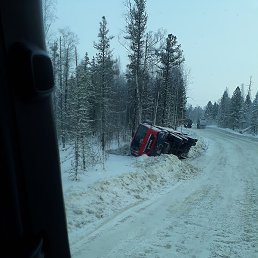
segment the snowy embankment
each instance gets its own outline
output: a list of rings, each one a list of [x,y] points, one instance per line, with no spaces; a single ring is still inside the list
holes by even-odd
[[[211,128],[216,128],[214,129],[220,130],[224,132],[226,132],[230,134],[234,134],[239,136],[241,137],[245,137],[255,141],[258,141],[258,135],[257,135],[250,133],[246,130],[234,130],[227,128],[222,128],[215,125],[210,126],[212,125],[206,127]]]
[[[63,172],[63,184],[67,217],[70,242],[72,251],[74,244],[92,232],[118,214],[129,208],[154,197],[175,184],[179,181],[195,177],[199,171],[188,163],[188,159],[182,161],[173,155],[163,155],[156,157],[152,157],[144,156],[136,158],[131,156],[127,156],[110,154],[104,169],[99,165],[81,175],[79,182],[70,182],[68,173]],[[206,148],[206,144],[203,139],[199,138],[197,145],[191,148],[189,155],[189,160],[198,157]],[[69,172],[69,158],[63,164],[63,171]],[[67,157],[67,151],[61,154],[61,158]]]

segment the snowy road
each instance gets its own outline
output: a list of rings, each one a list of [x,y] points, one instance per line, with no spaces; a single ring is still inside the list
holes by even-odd
[[[197,132],[208,141],[208,150],[200,157],[191,161],[191,164],[201,170],[197,177],[186,180],[179,181],[166,191],[159,195],[144,201],[119,213],[79,242],[73,257],[108,257],[112,258],[133,257],[197,257],[234,257],[251,258],[258,257],[258,143],[250,139],[215,129],[204,129]]]

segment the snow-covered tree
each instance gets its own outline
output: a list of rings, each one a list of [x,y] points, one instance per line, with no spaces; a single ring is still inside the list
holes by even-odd
[[[227,128],[230,126],[230,99],[227,88],[224,92],[219,104],[218,115],[218,124],[220,127]]]
[[[254,134],[258,134],[258,93],[257,91],[255,98],[253,102],[251,117],[251,123],[252,129]]]
[[[217,118],[218,114],[219,106],[217,102],[214,102],[213,107],[213,109],[212,118],[214,122],[217,122]]]
[[[128,94],[126,80],[124,74],[120,73],[120,69],[118,63],[119,62],[117,62],[114,67],[115,74],[114,77],[114,82],[111,93],[110,114],[110,128],[112,132],[112,139],[115,139],[117,142],[119,146],[120,144],[120,140],[125,138],[128,133],[127,109]]]
[[[235,129],[239,129],[240,127],[241,115],[243,104],[243,100],[240,88],[238,86],[233,93],[231,100],[230,111],[230,126],[233,130]]]
[[[159,105],[160,121],[161,125],[168,126],[176,127],[177,126],[175,117],[177,116],[177,107],[178,105],[177,100],[178,88],[181,83],[182,87],[182,74],[179,66],[184,60],[182,52],[181,47],[177,42],[177,38],[173,34],[169,34],[166,39],[166,43],[165,44],[159,53],[161,66],[161,75],[162,79],[159,90]],[[180,83],[177,82],[181,81]]]
[[[147,20],[146,5],[146,0],[128,0],[127,3],[128,12],[126,18],[126,31],[127,35],[125,37],[129,42],[129,55],[128,55],[130,62],[128,66],[127,76],[128,82],[130,89],[130,100],[131,104],[130,111],[130,126],[133,132],[138,126],[142,121],[142,117],[143,109],[142,105],[144,97],[144,85],[146,73],[145,75],[144,70],[144,55],[145,41]]]
[[[143,69],[143,88],[142,107],[143,111],[142,112],[142,117],[143,121],[145,120],[154,121],[154,117],[156,117],[155,111],[155,107],[158,103],[157,96],[157,90],[155,86],[156,82],[156,75],[158,71],[158,63],[160,62],[159,57],[157,54],[157,50],[160,44],[164,39],[165,34],[160,29],[157,33],[149,32],[146,33],[144,50]]]
[[[188,105],[186,112],[186,116],[187,118],[192,120],[195,123],[197,123],[200,118],[203,117],[204,113],[204,111],[202,107],[198,106],[193,108],[191,104],[189,107]]]
[[[252,108],[251,91],[252,81],[252,77],[250,77],[250,81],[248,89],[248,93],[245,100],[244,107],[244,114],[246,121],[247,126],[250,126],[251,124],[251,112]]]
[[[91,139],[92,133],[90,125],[90,111],[92,107],[90,105],[90,100],[92,96],[92,90],[91,92],[92,85],[90,71],[88,54],[86,53],[84,58],[79,65],[78,63],[77,50],[75,56],[76,67],[75,76],[70,78],[70,83],[74,85],[71,88],[71,96],[69,100],[70,102],[70,112],[71,116],[70,120],[71,124],[70,140],[75,144],[73,144],[74,150],[74,157],[73,168],[71,172],[72,179],[78,180],[79,169],[85,171],[94,163],[95,159],[95,151],[92,147]]]
[[[71,77],[74,72],[75,62],[75,49],[78,39],[76,35],[71,31],[67,28],[59,30],[59,35],[56,39],[49,43],[49,54],[51,58],[53,66],[54,77],[55,87],[53,98],[54,106],[58,135],[61,140],[63,148],[65,148],[66,138],[68,137],[70,124],[69,119],[70,119],[69,108],[70,101],[69,101],[71,86],[74,85],[69,82]]]
[[[71,97],[70,91],[74,84],[70,80],[71,75],[74,73],[75,61],[75,49],[78,42],[78,39],[76,34],[72,32],[69,28],[59,30],[61,35],[59,39],[59,86],[58,84],[60,95],[59,97],[60,101],[60,114],[61,134],[62,146],[65,147],[66,139],[69,134],[71,124],[70,121],[71,116],[70,104],[69,98]]]
[[[96,43],[94,43],[94,47],[97,51],[95,60],[94,75],[93,77],[95,90],[95,108],[97,111],[95,119],[96,119],[97,130],[99,133],[100,140],[103,157],[104,158],[105,154],[105,150],[108,142],[111,138],[112,134],[110,124],[111,106],[112,100],[111,100],[113,85],[114,87],[114,80],[115,72],[114,67],[115,61],[113,60],[112,53],[110,47],[110,41],[113,37],[108,35],[109,31],[107,27],[107,22],[105,17],[103,16],[101,21],[98,35],[99,41]]]
[[[57,1],[55,0],[43,0],[41,1],[42,5],[43,23],[45,36],[47,45],[48,48],[51,44],[51,27],[55,20],[56,20],[56,16],[55,14]]]
[[[174,68],[173,77],[173,81],[175,92],[175,99],[173,121],[174,129],[178,128],[176,127],[183,124],[186,118],[186,106],[187,102],[186,91],[186,76],[183,69],[183,68],[182,64],[181,66],[177,66]]]
[[[251,123],[252,104],[252,103],[249,92],[246,96],[245,101],[244,100],[241,112],[241,129],[246,129],[250,127]]]
[[[213,121],[213,111],[214,113],[213,109],[213,105],[211,101],[210,100],[206,106],[204,114],[205,119],[210,123]]]

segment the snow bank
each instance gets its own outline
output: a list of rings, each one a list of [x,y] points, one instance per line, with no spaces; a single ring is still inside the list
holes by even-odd
[[[250,133],[246,132],[243,130],[235,130],[227,128],[222,128],[215,125],[211,126],[208,126],[208,128],[215,128],[219,130],[233,134],[234,134],[244,137],[257,141],[258,139],[258,135],[257,135]]]
[[[188,154],[188,158],[193,159],[199,157],[203,152],[207,150],[208,146],[208,142],[203,138],[199,136],[193,135],[192,136],[198,139],[196,146],[191,147],[191,148]]]
[[[197,169],[187,163],[187,160],[181,161],[174,155],[163,155],[155,157],[142,156],[138,158],[127,156],[110,155],[104,171],[99,168],[81,176],[81,182],[70,182],[66,177],[64,180],[64,192],[69,234],[70,241],[72,246],[80,239],[89,234],[111,218],[122,212],[128,208],[138,204],[144,200],[148,199],[172,186],[180,180],[184,180],[195,177],[198,172]],[[197,145],[193,147],[189,155],[192,158],[201,154],[205,149],[205,143],[202,141],[198,141]]]

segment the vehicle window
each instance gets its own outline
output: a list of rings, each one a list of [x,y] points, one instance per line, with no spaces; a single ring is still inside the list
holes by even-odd
[[[44,23],[48,50],[53,65],[55,85],[53,101],[60,151],[64,192],[72,254],[76,257],[256,257],[258,225],[256,221],[258,191],[257,163],[258,105],[258,2],[254,0],[207,1],[127,0],[91,1],[43,0]],[[148,129],[142,122],[147,120],[162,131],[159,135],[153,153],[139,157],[131,156],[130,149],[138,151]],[[150,151],[156,136],[151,135],[145,152]],[[136,135],[132,141],[132,132]]]
[[[148,128],[144,126],[140,126],[137,131],[132,142],[132,145],[131,145],[134,150],[139,150],[139,148],[140,148],[147,131],[148,131]]]

